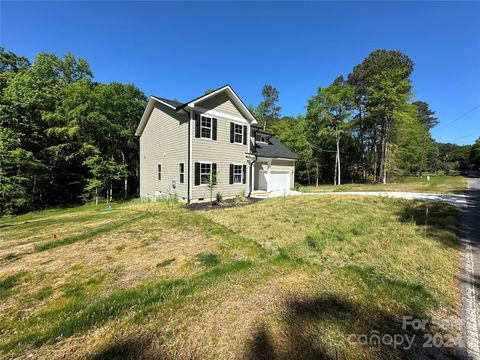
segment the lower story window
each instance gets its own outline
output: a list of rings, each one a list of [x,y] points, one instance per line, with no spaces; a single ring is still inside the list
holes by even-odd
[[[201,163],[200,166],[200,180],[201,184],[208,184],[210,183],[211,175],[211,164],[207,163]]]
[[[234,165],[234,172],[233,177],[234,183],[242,183],[243,174],[242,173],[242,165]]]
[[[161,172],[162,168],[161,164],[158,164],[157,167],[157,180],[161,181],[160,180],[162,179]]]
[[[179,166],[179,181],[182,185],[184,182],[184,163],[180,163]]]

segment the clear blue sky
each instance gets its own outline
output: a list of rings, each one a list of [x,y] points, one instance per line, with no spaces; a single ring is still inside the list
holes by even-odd
[[[230,83],[246,104],[257,104],[260,99],[259,92],[264,83],[269,83],[279,88],[283,115],[304,114],[307,98],[314,94],[318,86],[327,86],[338,74],[346,75],[372,51],[378,48],[395,49],[407,53],[416,65],[412,76],[415,99],[427,101],[436,112],[441,122],[433,134],[438,141],[471,144],[480,134],[480,107],[456,121],[459,117],[480,104],[480,3],[468,2],[321,2],[292,3],[286,2],[205,3],[123,2],[59,2],[13,2],[1,1],[0,43],[9,50],[32,59],[38,52],[47,51],[59,55],[70,52],[89,61],[97,81],[134,83],[147,94],[187,100],[203,93],[205,89]]]

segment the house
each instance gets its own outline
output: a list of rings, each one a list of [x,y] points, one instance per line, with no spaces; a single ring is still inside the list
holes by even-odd
[[[140,197],[152,197],[174,195],[188,202],[210,200],[210,190],[208,185],[215,174],[217,184],[214,188],[214,196],[218,192],[225,198],[232,197],[242,193],[248,196],[255,191],[287,191],[293,188],[294,182],[295,161],[299,158],[272,135],[260,129],[256,120],[232,88],[228,84],[214,91],[184,103],[155,96],[150,97],[144,113],[135,134],[140,137]]]

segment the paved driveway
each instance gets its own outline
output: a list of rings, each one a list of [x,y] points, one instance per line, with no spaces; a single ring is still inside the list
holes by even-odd
[[[327,195],[344,196],[367,196],[388,197],[406,199],[412,199],[446,203],[458,206],[465,207],[467,204],[465,195],[447,194],[420,193],[410,192],[324,192],[306,193],[290,190],[288,191],[274,191],[266,197],[296,196],[314,196],[312,195],[321,196]]]

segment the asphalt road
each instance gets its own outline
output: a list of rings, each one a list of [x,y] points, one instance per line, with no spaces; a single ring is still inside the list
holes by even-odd
[[[480,242],[480,173],[471,174],[468,179],[467,206],[462,209],[461,222],[461,235],[463,246],[462,266],[463,270],[460,279],[461,283],[462,301],[462,330],[467,359],[480,359],[480,341],[479,337],[480,329]]]

